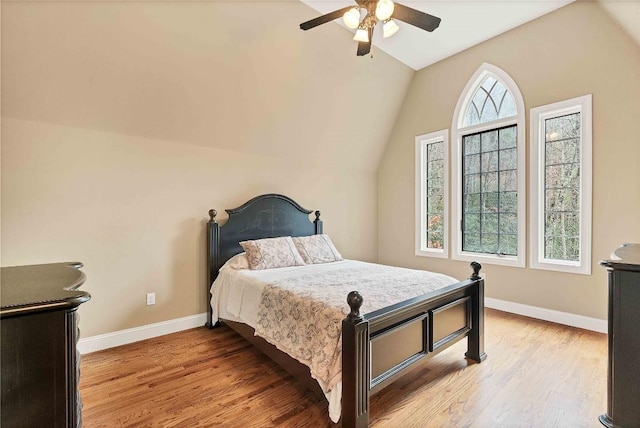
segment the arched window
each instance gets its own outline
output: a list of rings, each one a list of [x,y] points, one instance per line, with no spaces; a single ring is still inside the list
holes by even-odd
[[[492,75],[487,73],[484,77],[482,83],[476,88],[473,96],[467,104],[463,121],[463,126],[467,127],[483,123],[490,122],[497,119],[502,119],[516,116],[517,110],[513,96],[503,83]]]
[[[452,232],[452,258],[460,260],[477,260],[491,263],[524,267],[525,262],[525,170],[524,103],[518,87],[510,76],[498,67],[484,63],[470,79],[459,98],[452,122],[452,222],[454,226]]]

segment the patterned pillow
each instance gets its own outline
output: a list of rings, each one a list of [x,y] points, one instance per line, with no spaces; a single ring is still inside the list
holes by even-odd
[[[250,269],[255,270],[294,266],[301,266],[305,264],[294,244],[291,237],[281,237],[277,238],[268,238],[264,239],[243,241],[239,243],[246,252],[249,262]]]
[[[315,264],[339,261],[344,260],[333,244],[329,236],[325,234],[318,234],[309,236],[292,238],[295,246],[306,264]]]

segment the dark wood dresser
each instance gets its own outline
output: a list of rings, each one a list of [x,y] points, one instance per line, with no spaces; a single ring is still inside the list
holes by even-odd
[[[80,270],[82,263],[58,263],[28,266],[1,267],[1,301],[0,318],[1,340],[0,346],[1,370],[1,396],[0,425],[7,428],[20,427],[81,427],[81,402],[78,390],[79,370],[79,355],[76,348],[79,331],[77,325],[77,310],[79,305],[90,299],[90,294],[77,290],[85,282],[85,275]]]
[[[640,428],[640,244],[627,244],[614,251],[611,259],[600,263],[608,269],[609,304],[608,316],[608,390],[607,413],[599,417],[600,422],[607,427]]]

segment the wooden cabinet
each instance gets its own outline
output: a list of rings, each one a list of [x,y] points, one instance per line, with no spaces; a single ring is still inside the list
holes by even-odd
[[[608,268],[609,282],[608,335],[608,392],[607,413],[600,416],[600,422],[607,427],[640,428],[640,244],[628,244],[615,251],[612,255],[612,260],[604,261],[600,264]]]
[[[1,339],[1,400],[0,423],[1,427],[81,427],[81,402],[78,390],[79,370],[79,355],[76,348],[79,331],[77,325],[77,308],[91,297],[88,293],[77,290],[86,278],[80,270],[82,263],[58,263],[42,265],[1,268],[1,302],[0,317]]]

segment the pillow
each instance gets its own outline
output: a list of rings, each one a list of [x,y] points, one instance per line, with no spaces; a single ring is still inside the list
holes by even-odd
[[[341,255],[334,246],[329,236],[325,234],[318,234],[309,236],[292,238],[295,246],[306,264],[315,264],[339,261],[343,260]]]
[[[223,268],[226,267],[238,270],[246,269],[250,269],[248,257],[247,257],[246,253],[242,252],[230,258],[223,266]]]
[[[243,241],[239,243],[246,252],[250,269],[255,270],[268,269],[281,267],[300,266],[305,264],[301,256],[298,252],[293,242],[291,237],[281,237],[277,238],[268,238],[264,239]]]

